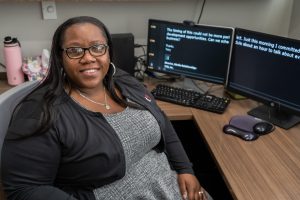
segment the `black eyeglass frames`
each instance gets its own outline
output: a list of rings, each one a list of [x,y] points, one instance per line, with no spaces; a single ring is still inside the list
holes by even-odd
[[[66,52],[67,56],[71,59],[77,59],[82,58],[85,54],[86,50],[88,50],[91,55],[95,57],[101,56],[105,54],[107,49],[109,46],[106,44],[97,44],[86,48],[80,47],[73,47],[63,48],[62,50]]]

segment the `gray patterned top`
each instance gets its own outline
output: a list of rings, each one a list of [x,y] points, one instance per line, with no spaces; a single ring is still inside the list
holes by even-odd
[[[159,126],[156,120],[149,111],[143,110],[139,110],[127,107],[124,111],[114,114],[104,114],[104,116],[108,122],[115,130],[123,146],[126,160],[126,174],[122,179],[94,190],[94,193],[96,200],[106,200],[110,199],[115,200],[178,200],[182,199],[177,182],[177,176],[176,172],[171,170],[170,166],[165,153],[158,153],[152,149],[157,145],[161,138],[161,134]]]

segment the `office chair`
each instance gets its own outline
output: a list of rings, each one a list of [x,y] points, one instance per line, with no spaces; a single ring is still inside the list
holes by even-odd
[[[28,81],[12,88],[5,92],[1,94],[0,95],[0,163],[1,161],[1,153],[2,147],[7,130],[10,120],[12,114],[17,104],[38,85],[39,81]],[[1,176],[0,179],[0,200],[4,199],[4,194],[2,189],[2,185]],[[1,170],[1,166],[0,164],[0,168]]]

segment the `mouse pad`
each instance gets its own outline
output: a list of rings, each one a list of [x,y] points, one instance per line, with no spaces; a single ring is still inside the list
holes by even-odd
[[[230,119],[229,124],[234,126],[238,128],[249,132],[253,132],[253,129],[254,125],[258,123],[258,122],[262,122],[263,120],[256,118],[252,116],[246,115],[237,115],[235,116],[234,116]]]

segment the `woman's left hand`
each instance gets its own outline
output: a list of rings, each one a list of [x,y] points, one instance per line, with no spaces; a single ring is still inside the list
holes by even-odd
[[[184,200],[207,200],[206,193],[205,195],[205,190],[203,189],[195,176],[191,174],[178,174],[178,180],[179,186],[183,199]]]

